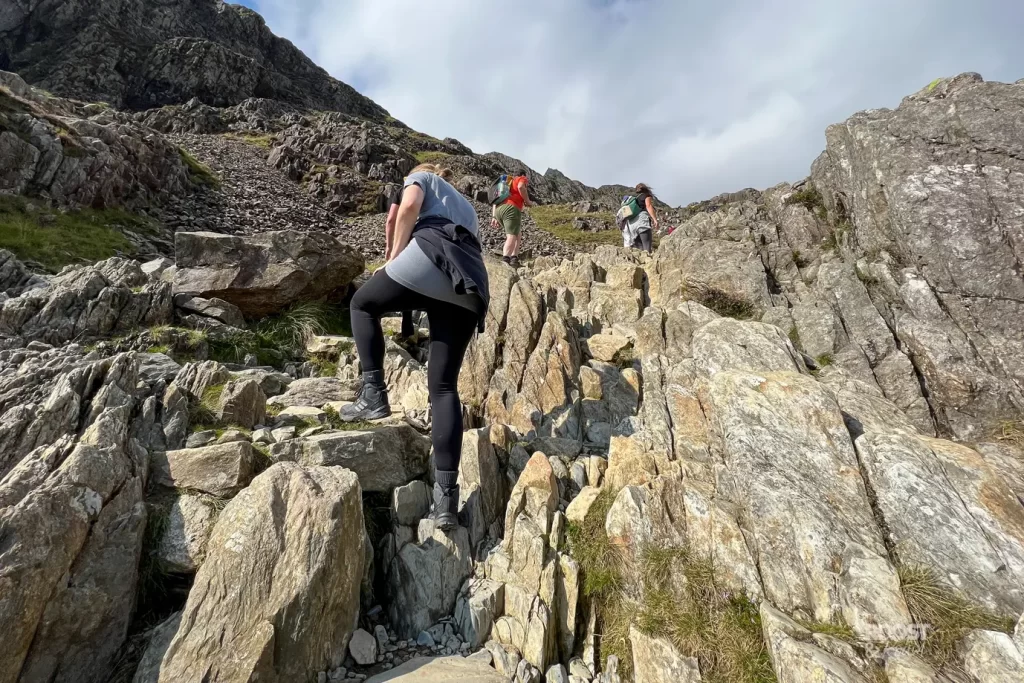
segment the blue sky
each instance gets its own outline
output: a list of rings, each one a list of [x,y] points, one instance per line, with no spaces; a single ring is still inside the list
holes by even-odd
[[[551,166],[589,184],[649,182],[665,200],[678,205],[749,186],[760,188],[805,177],[814,158],[824,149],[824,128],[862,109],[893,106],[937,77],[975,70],[989,80],[1014,81],[1024,77],[1024,1],[1005,0],[860,0],[846,3],[800,0],[520,0],[516,3],[481,0],[246,0],[277,34],[287,37],[336,77],[356,87],[414,128],[438,137],[455,137],[479,152],[496,150],[521,158],[539,171]]]

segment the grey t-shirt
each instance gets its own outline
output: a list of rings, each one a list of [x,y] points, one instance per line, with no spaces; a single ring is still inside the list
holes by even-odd
[[[398,257],[387,265],[386,272],[390,278],[407,288],[431,298],[475,310],[476,300],[472,295],[457,295],[449,278],[430,259],[418,245],[414,237]],[[474,208],[455,188],[435,174],[427,172],[417,172],[406,178],[405,187],[416,184],[425,193],[418,220],[430,217],[440,217],[462,226],[479,236],[478,218]]]

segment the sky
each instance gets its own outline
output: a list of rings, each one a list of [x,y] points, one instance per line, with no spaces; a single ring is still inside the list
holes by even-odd
[[[437,137],[454,137],[478,152],[499,151],[521,159],[540,172],[552,167],[590,185],[649,183],[663,200],[680,205],[748,187],[762,188],[807,177],[812,161],[825,149],[825,128],[863,109],[897,106],[901,99],[940,77],[976,70],[988,80],[1012,82],[1024,77],[1023,0],[713,0],[429,0],[243,0],[263,15],[272,31],[292,41],[332,75],[356,88],[413,128]]]

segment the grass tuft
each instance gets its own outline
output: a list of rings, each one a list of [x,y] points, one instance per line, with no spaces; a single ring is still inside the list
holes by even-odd
[[[686,292],[689,298],[703,305],[721,316],[741,320],[750,320],[755,316],[756,310],[753,304],[733,294],[721,290],[706,283],[696,282],[688,282]]]
[[[824,208],[824,201],[819,191],[813,186],[793,192],[785,201],[785,205],[801,205],[811,212],[815,212],[820,208]]]
[[[345,331],[347,327],[340,311],[328,304],[313,302],[301,302],[292,306],[280,315],[262,319],[256,327],[256,334],[266,343],[278,349],[303,352],[313,337],[326,334],[336,333],[340,330]]]
[[[789,331],[788,336],[794,347],[799,350],[801,347],[801,339],[797,328],[794,324],[793,326],[791,326]]]
[[[1000,424],[998,440],[1006,441],[1014,445],[1024,451],[1024,420],[1006,420]]]
[[[715,585],[712,562],[696,558],[684,549],[646,548],[641,554],[638,571],[642,585],[642,598],[637,619],[637,627],[648,635],[666,638],[676,646],[683,655],[697,658],[703,681],[710,683],[767,683],[777,681],[763,639],[758,607],[742,595],[732,594]]]
[[[898,566],[898,572],[903,593],[912,616],[917,623],[930,625],[930,629],[921,646],[921,655],[939,670],[945,667],[959,667],[958,643],[972,630],[979,629],[1011,633],[1014,627],[1014,620],[995,615],[972,603],[943,583],[931,568],[919,566]]]
[[[179,153],[182,161],[187,167],[190,177],[194,183],[215,189],[218,189],[221,185],[220,178],[207,166],[199,161],[187,151],[183,148],[179,148]]]

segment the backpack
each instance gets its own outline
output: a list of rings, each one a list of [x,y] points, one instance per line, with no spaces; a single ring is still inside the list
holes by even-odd
[[[508,200],[511,194],[512,184],[514,177],[507,175],[501,175],[498,179],[491,187],[488,191],[488,200],[491,205],[502,205]]]
[[[621,224],[637,216],[644,210],[639,203],[636,196],[628,195],[623,198],[616,216],[616,221]]]

